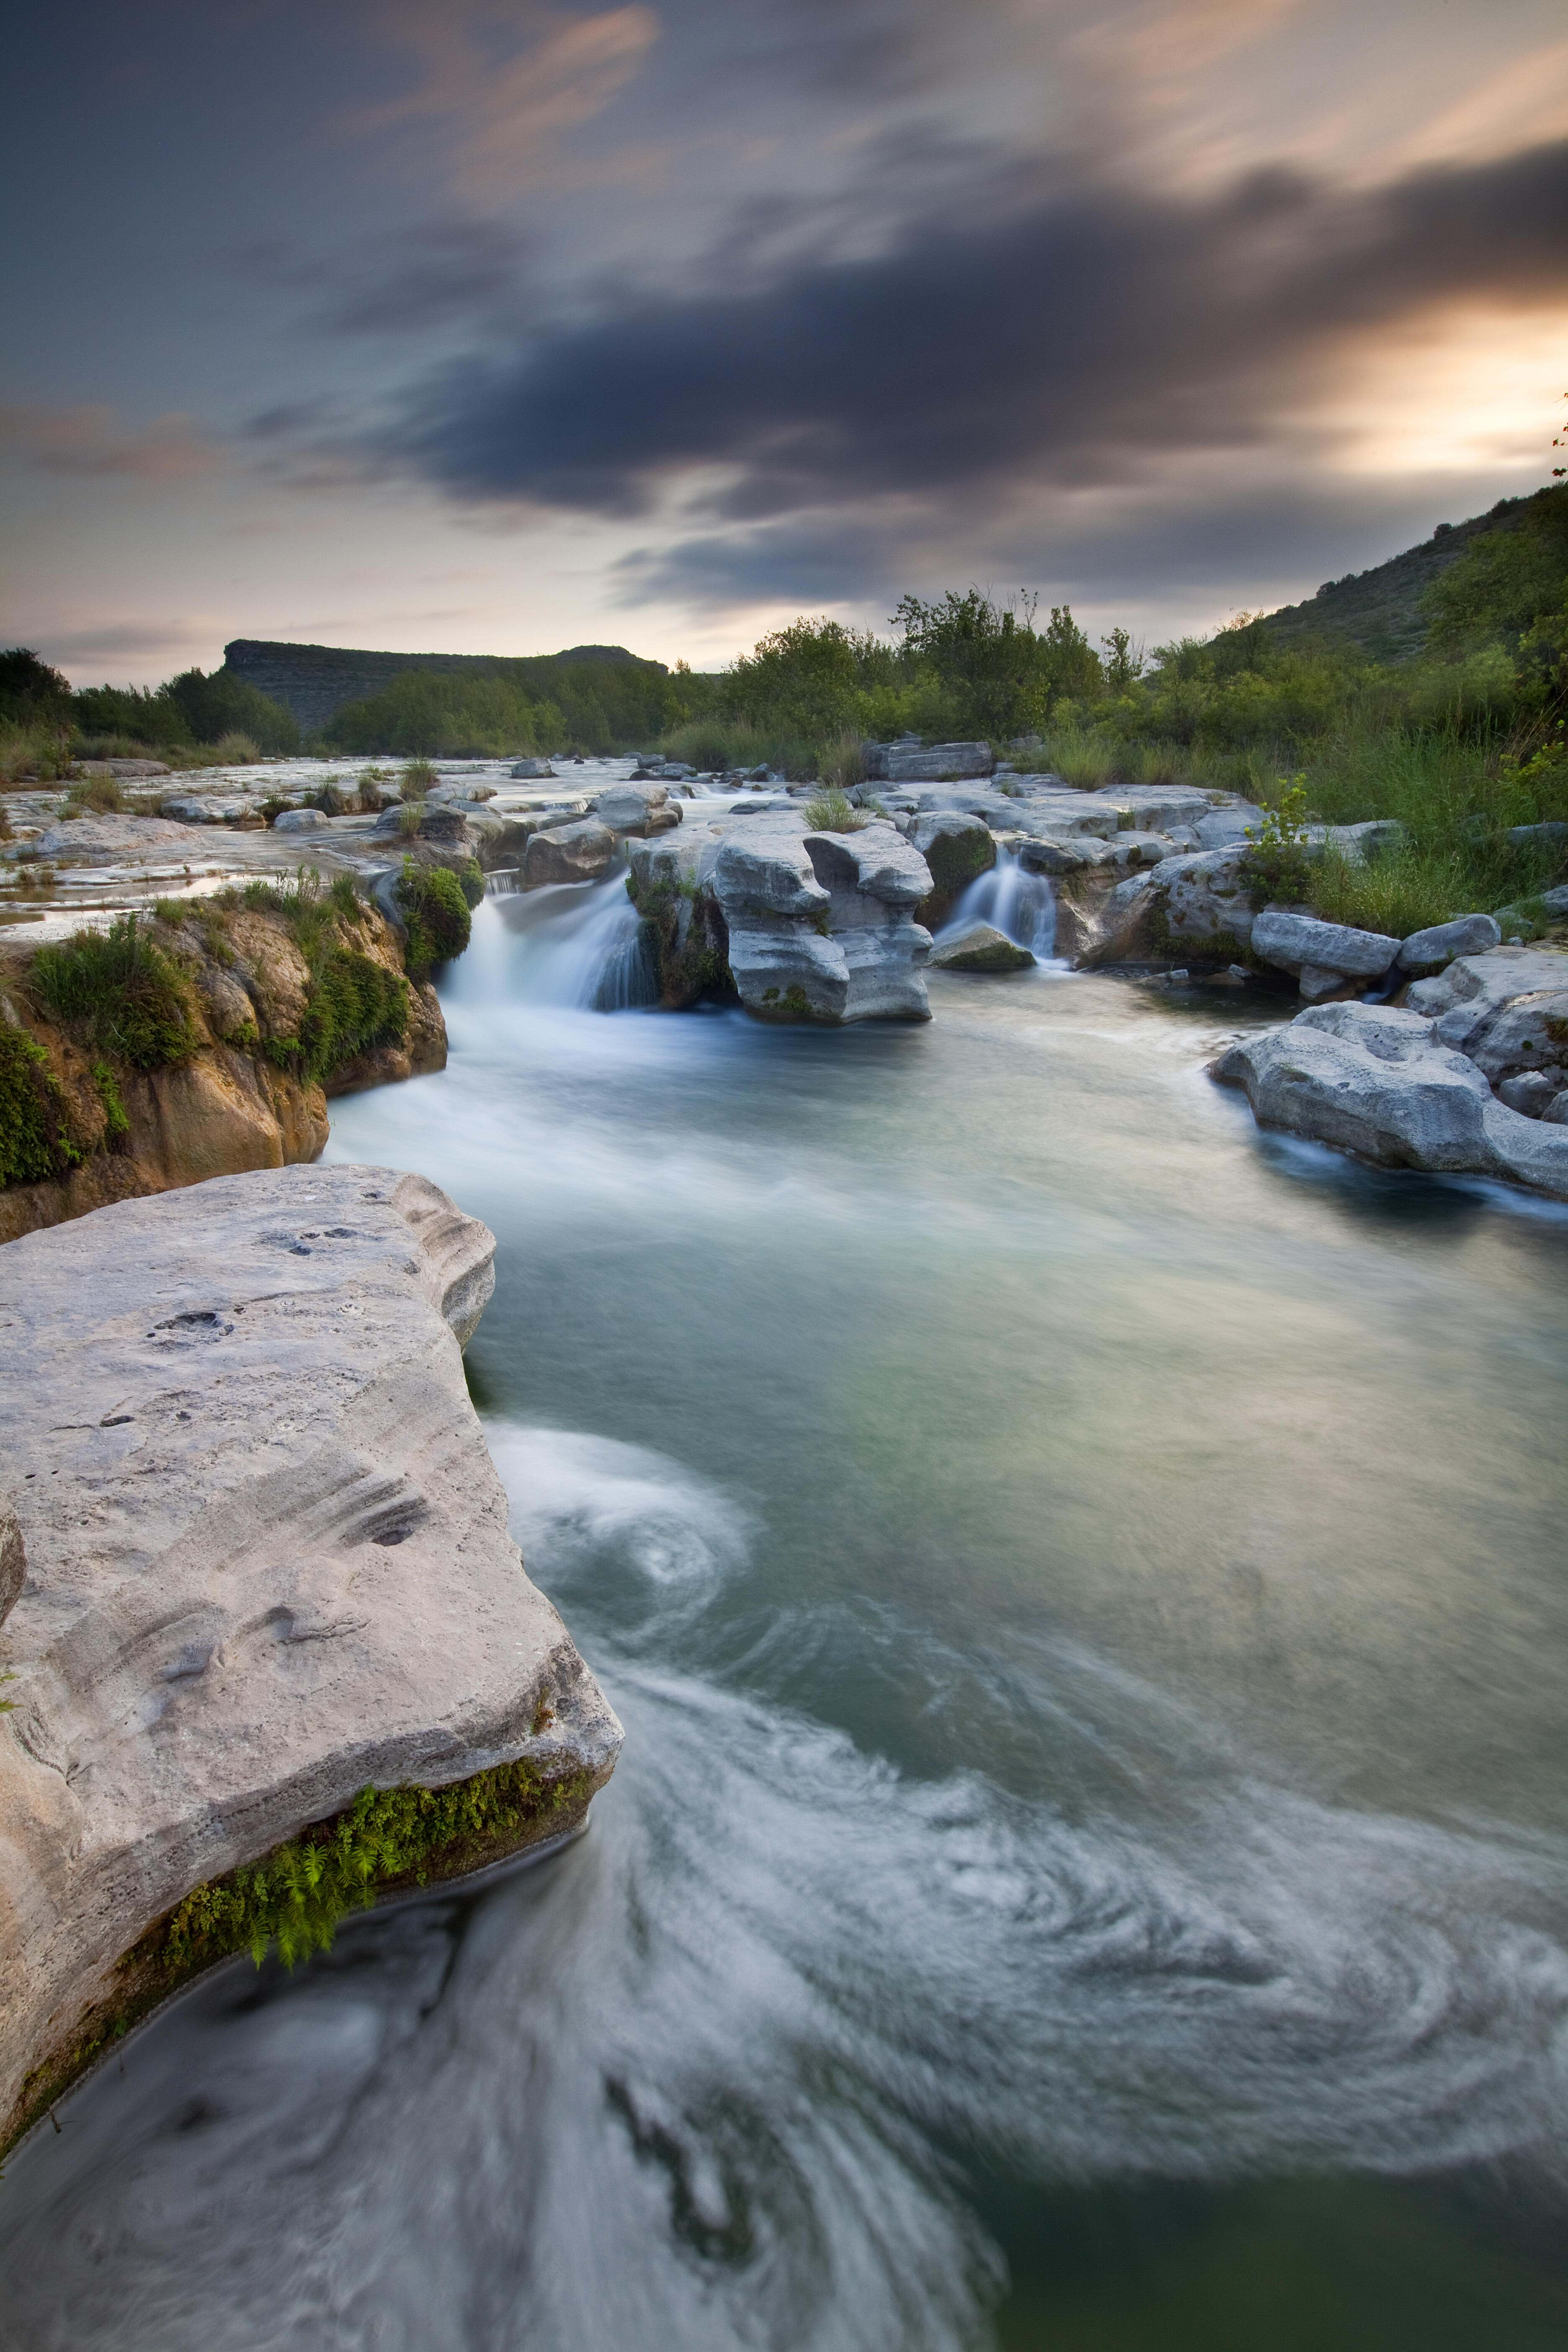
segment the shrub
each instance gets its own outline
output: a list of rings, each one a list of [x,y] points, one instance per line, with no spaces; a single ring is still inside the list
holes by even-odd
[[[1265,810],[1255,838],[1241,861],[1254,904],[1299,903],[1308,898],[1313,888],[1313,856],[1305,832],[1306,792],[1304,779],[1299,776],[1287,784],[1282,779],[1279,806]]]
[[[405,918],[407,935],[405,959],[411,976],[423,980],[434,966],[463,954],[472,935],[469,906],[457,877],[444,867],[422,867],[406,856],[395,894]]]
[[[844,835],[863,829],[873,821],[868,814],[854,807],[842,791],[831,790],[815,794],[805,804],[805,814],[808,824],[816,831]]]
[[[230,731],[219,736],[214,746],[219,761],[225,764],[251,764],[260,760],[261,749],[253,737],[243,732]]]
[[[405,803],[424,798],[428,792],[438,781],[438,772],[431,760],[422,757],[407,760],[401,772],[401,795]]]
[[[398,809],[396,829],[399,838],[409,840],[416,837],[425,813],[423,803],[416,801],[407,801]]]
[[[188,1060],[195,1050],[196,1039],[185,980],[172,961],[141,929],[133,914],[115,920],[105,933],[83,931],[58,946],[41,947],[34,958],[30,977],[33,989],[60,1019],[82,1032],[100,1052],[115,1055],[142,1069],[174,1066]]]
[[[73,1131],[68,1104],[43,1048],[18,1027],[0,1020],[0,1186],[39,1182],[66,1174],[84,1156]]]

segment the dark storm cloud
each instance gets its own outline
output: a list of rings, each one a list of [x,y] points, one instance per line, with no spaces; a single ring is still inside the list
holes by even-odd
[[[1561,296],[1568,216],[1568,143],[1479,167],[1424,171],[1372,194],[1272,172],[1202,203],[1120,190],[1057,188],[1026,205],[913,224],[874,257],[804,264],[751,289],[650,302],[544,340],[508,364],[475,360],[443,373],[411,401],[394,441],[402,460],[465,500],[527,500],[619,517],[647,511],[671,477],[717,467],[727,478],[705,500],[715,517],[752,521],[847,500],[994,493],[1008,482],[1113,483],[1152,455],[1235,447],[1263,439],[1284,391],[1325,364],[1349,336],[1465,298],[1516,302]]]
[[[969,544],[984,543],[977,583],[1004,593],[1025,585],[1093,602],[1136,603],[1155,581],[1196,599],[1213,595],[1217,617],[1237,576],[1268,578],[1285,549],[1290,570],[1333,574],[1344,569],[1348,551],[1364,547],[1371,561],[1427,529],[1426,500],[1406,488],[1311,482],[1222,495],[1170,493],[1109,504],[1097,499],[1089,513],[1010,512],[1005,500],[969,516]],[[890,605],[910,587],[952,570],[953,517],[895,506],[860,514],[813,514],[736,530],[696,534],[670,544],[631,551],[615,566],[617,598],[629,608],[667,600],[681,606],[719,608],[782,600],[810,607],[847,601]],[[1474,485],[1472,510],[1489,500],[1489,488]],[[1455,487],[1461,502],[1473,486]]]

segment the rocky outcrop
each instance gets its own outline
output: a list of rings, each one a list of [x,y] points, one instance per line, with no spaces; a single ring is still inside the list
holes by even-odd
[[[33,982],[34,950],[12,945],[0,954],[0,1037],[26,1041],[28,1096],[42,1108],[44,1133],[31,1154],[14,1154],[10,1181],[0,1188],[0,1244],[108,1205],[226,1175],[314,1160],[328,1139],[328,1097],[443,1068],[447,1055],[444,1020],[433,987],[405,980],[400,936],[380,911],[362,902],[333,907],[312,937],[314,965],[293,919],[275,906],[206,901],[182,906],[178,919],[142,919],[141,931],[173,965],[181,983],[186,1046],[160,1066],[143,1066],[100,1040],[93,1023],[64,1020]],[[378,998],[380,1020],[354,1028],[354,1009],[342,1013],[345,992],[357,1004]]]
[[[711,886],[726,926],[729,970],[743,1006],[757,1018],[777,1021],[805,1020],[833,1024],[867,1019],[928,1019],[930,1012],[921,970],[931,949],[930,932],[913,920],[913,910],[931,892],[931,873],[925,862],[889,824],[875,824],[845,835],[804,834],[779,817],[743,824],[725,837],[712,866]]]
[[[620,1730],[551,1604],[530,1584],[507,1525],[507,1505],[466,1391],[459,1352],[491,1289],[491,1236],[423,1179],[363,1167],[251,1174],[108,1209],[0,1252],[0,1315],[8,1373],[0,1415],[7,1497],[0,1513],[0,1595],[26,1578],[0,1635],[10,1708],[0,1726],[0,2147],[95,2053],[196,1967],[272,1935],[297,1949],[331,1932],[331,1890],[348,1900],[362,1864],[371,1896],[464,1870],[574,1827],[615,1762]]]
[[[1380,1164],[1500,1176],[1568,1200],[1568,1128],[1542,1116],[1568,1086],[1568,955],[1542,950],[1500,949],[1454,965],[1441,980],[1415,983],[1404,1008],[1345,1002],[1314,1006],[1281,1029],[1241,1039],[1211,1067],[1215,1078],[1245,1088],[1258,1121],[1340,1147]],[[1506,1097],[1523,1075],[1542,1081],[1534,1091]]]

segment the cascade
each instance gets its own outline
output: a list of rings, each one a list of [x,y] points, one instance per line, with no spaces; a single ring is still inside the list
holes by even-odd
[[[1056,919],[1055,898],[1049,877],[1024,869],[1016,852],[998,845],[995,865],[967,886],[938,936],[946,939],[977,922],[987,922],[1044,961],[1054,955]]]

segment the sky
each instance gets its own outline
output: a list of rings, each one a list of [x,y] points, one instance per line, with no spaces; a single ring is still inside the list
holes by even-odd
[[[78,683],[152,683],[245,635],[393,649],[526,654],[595,641],[713,668],[803,610],[884,629],[900,596],[959,586],[1068,603],[1093,635],[1121,624],[1149,643],[1289,601],[1547,478],[1568,388],[1568,14],[1556,0],[58,0],[11,19],[0,434],[0,642],[32,645]]]

